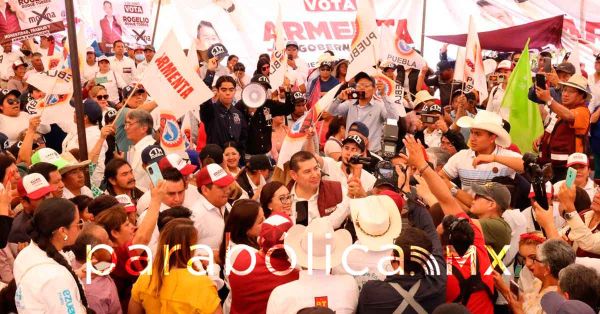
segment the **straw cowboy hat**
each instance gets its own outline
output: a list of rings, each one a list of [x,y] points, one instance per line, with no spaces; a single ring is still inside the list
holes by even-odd
[[[413,100],[414,107],[416,107],[420,104],[421,104],[427,101],[433,100],[437,100],[437,98],[433,97],[429,92],[425,90],[422,90],[416,93],[414,101]]]
[[[341,229],[334,232],[333,228],[326,217],[320,217],[312,220],[308,226],[299,225],[295,225],[288,230],[287,236],[284,241],[289,257],[296,256],[297,260],[297,264],[303,267],[322,270],[333,268],[341,264],[343,252],[352,244],[352,237],[347,230]],[[309,246],[309,235],[312,235],[312,256],[308,256]],[[326,266],[326,260],[329,256],[330,263]],[[329,252],[326,251],[326,245],[329,245]]]
[[[61,175],[73,170],[88,166],[91,162],[90,160],[87,160],[80,162],[69,152],[64,152],[59,156],[68,163],[64,166],[65,167],[59,168],[59,172]]]
[[[591,94],[589,89],[588,80],[580,74],[573,74],[569,79],[567,82],[559,82],[559,84],[572,87],[582,91],[586,93],[586,101],[589,101],[591,97]]]
[[[480,110],[474,118],[468,116],[464,116],[457,120],[456,124],[462,128],[472,128],[485,130],[497,135],[495,142],[498,145],[502,147],[506,147],[510,146],[511,142],[511,138],[509,134],[503,127],[503,122],[501,117],[496,113],[484,110]]]
[[[366,246],[373,251],[380,251],[384,245],[393,244],[395,239],[400,235],[402,227],[400,212],[392,199],[386,195],[373,195],[365,198],[353,199],[350,200],[350,207],[352,220],[355,228],[356,234],[361,244]]]

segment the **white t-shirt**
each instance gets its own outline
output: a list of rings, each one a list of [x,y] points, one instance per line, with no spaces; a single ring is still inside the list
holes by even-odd
[[[442,130],[436,129],[432,130],[434,131],[428,131],[428,129],[423,130],[425,144],[430,148],[436,147],[440,147],[443,134]]]
[[[33,116],[26,112],[19,112],[19,115],[16,117],[7,116],[3,114],[0,114],[0,132],[4,133],[8,138],[10,145],[14,144],[17,140],[20,132],[28,128],[29,124],[29,121]],[[50,132],[50,126],[45,124],[39,124],[37,131],[40,133],[45,134]]]
[[[508,120],[510,111],[509,112],[509,108],[501,107],[503,98],[506,91],[502,87],[502,85],[498,85],[492,89],[489,96],[487,103],[486,110],[492,112],[496,113],[502,117],[503,119]]]
[[[82,77],[82,83],[86,82],[95,78],[96,72],[100,72],[98,66],[96,62],[92,65],[91,66],[86,63],[88,62],[84,62],[82,67],[83,69],[81,73]]]
[[[135,63],[132,59],[125,56],[119,61],[116,56],[109,57],[111,70],[115,71],[116,73],[121,75],[126,85],[132,83],[135,67]]]
[[[15,260],[14,267],[14,275],[17,287],[15,299],[16,306],[19,313],[86,313],[85,307],[83,306],[76,281],[66,268],[47,256],[35,243],[31,242],[28,246],[21,251]]]
[[[461,181],[462,189],[470,192],[473,183],[482,185],[491,181],[494,177],[503,176],[509,176],[513,179],[517,171],[502,164],[496,162],[479,164],[474,168],[472,163],[475,157],[475,152],[470,149],[463,149],[452,156],[444,167],[443,170],[450,179],[453,179],[459,177]],[[491,155],[515,157],[521,158],[522,156],[515,152],[496,146],[496,148]]]
[[[12,66],[19,58],[25,56],[21,52],[17,50],[18,51],[13,51],[9,53],[2,53],[0,56],[0,79],[7,81],[14,75],[14,71]]]
[[[326,142],[324,146],[324,152],[326,156],[330,157],[330,154],[335,153],[341,153],[342,151],[342,147],[340,141],[334,138],[335,137],[330,137]]]
[[[109,96],[109,101],[115,103],[119,103],[119,98],[118,89],[126,87],[127,85],[125,81],[121,75],[111,70],[106,73],[102,73],[98,72],[95,75],[96,84],[103,85],[106,89]]]
[[[93,193],[89,187],[85,186],[83,186],[80,190],[80,194],[83,195],[93,198]],[[70,199],[76,196],[69,190],[65,187],[63,190],[63,193],[62,198],[66,199]]]

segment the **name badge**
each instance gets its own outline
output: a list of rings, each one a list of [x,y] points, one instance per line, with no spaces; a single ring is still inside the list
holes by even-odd
[[[326,296],[321,296],[319,297],[315,297],[315,304],[313,304],[317,307],[324,307],[328,308],[328,297]]]

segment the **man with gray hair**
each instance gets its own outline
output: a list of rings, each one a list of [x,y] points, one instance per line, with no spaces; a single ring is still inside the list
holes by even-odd
[[[154,145],[156,142],[152,135],[153,120],[151,115],[147,111],[139,109],[135,109],[128,112],[126,118],[124,126],[127,138],[131,141],[132,144],[127,152],[126,159],[132,167],[137,187],[144,192],[150,189],[151,185],[150,179],[142,165],[142,160],[141,156],[142,152],[147,146]]]
[[[598,313],[600,306],[600,275],[594,269],[575,263],[566,267],[559,272],[559,288],[558,292],[564,296],[567,300],[579,300],[589,305],[593,309]]]

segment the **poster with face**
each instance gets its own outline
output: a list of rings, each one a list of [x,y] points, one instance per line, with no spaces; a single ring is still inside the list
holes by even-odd
[[[121,40],[130,46],[142,46],[151,44],[152,40],[152,30],[151,23],[153,23],[152,4],[151,0],[105,0],[91,2],[92,15],[93,23],[101,49],[105,52],[110,52],[114,42],[118,40]]]
[[[64,2],[59,0],[29,0],[25,1],[21,0],[0,0],[0,13],[2,17],[0,19],[0,42],[11,42],[31,38],[35,36],[44,35],[64,30],[63,19],[65,15],[64,6]]]

